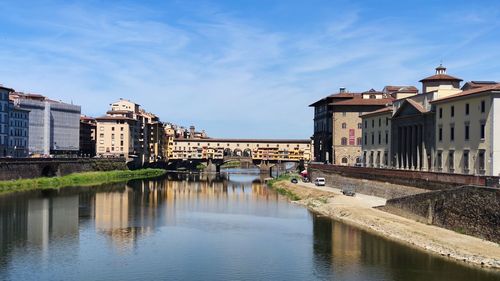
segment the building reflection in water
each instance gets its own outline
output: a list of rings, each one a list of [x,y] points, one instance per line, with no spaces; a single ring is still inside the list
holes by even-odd
[[[122,189],[96,193],[93,200],[89,200],[89,214],[94,220],[96,231],[109,237],[118,248],[124,249],[133,247],[139,237],[152,233],[162,226],[174,226],[184,219],[179,217],[178,213],[193,212],[221,212],[235,214],[263,212],[263,215],[269,215],[269,210],[265,208],[259,208],[260,204],[278,201],[278,194],[266,188],[261,182],[259,175],[232,175],[229,181],[227,175],[221,174],[202,174],[196,173],[190,174],[172,173],[159,180],[141,180],[128,182]],[[252,204],[240,204],[248,201]],[[276,207],[276,212],[281,211]],[[286,200],[280,199],[286,204]]]
[[[35,197],[26,196],[22,199],[10,200],[8,196],[0,200],[0,262],[7,261],[11,251],[15,250],[18,247],[22,248],[27,243],[37,247],[40,251],[42,258],[46,256],[51,247],[51,243],[66,243],[71,240],[70,244],[77,246],[79,243],[71,243],[78,240],[79,236],[79,206],[78,195],[66,196],[57,196],[57,194],[49,197],[45,197],[40,195]]]

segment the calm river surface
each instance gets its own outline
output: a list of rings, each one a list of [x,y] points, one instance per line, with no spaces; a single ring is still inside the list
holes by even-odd
[[[329,219],[318,217],[303,208],[292,204],[263,185],[259,174],[230,174],[224,178],[213,175],[191,175],[171,174],[161,179],[108,185],[96,188],[68,188],[57,192],[33,193],[0,197],[0,280],[440,280],[500,280],[500,272],[489,272],[467,267],[391,242]]]

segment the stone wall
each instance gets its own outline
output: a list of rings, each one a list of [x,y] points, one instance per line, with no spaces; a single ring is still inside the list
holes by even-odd
[[[45,176],[61,176],[78,172],[98,171],[119,170],[127,169],[125,159],[118,158],[114,159],[97,159],[79,158],[69,159],[47,158],[24,158],[20,159],[0,159],[0,180],[9,180],[25,178],[33,178]]]
[[[310,164],[309,169],[313,174],[316,172],[329,173],[333,173],[348,177],[378,181],[401,185],[410,186],[432,190],[440,190],[465,185],[490,186],[499,186],[499,177],[492,177],[468,175],[430,172],[404,170],[360,167],[314,164]]]
[[[342,189],[347,188],[353,190],[357,193],[376,196],[388,199],[396,198],[420,193],[429,191],[428,190],[385,182],[375,181],[358,178],[346,177],[342,175],[328,171],[316,169],[310,169],[310,176],[312,180],[318,177],[324,177],[328,186],[334,187]]]
[[[466,234],[475,236],[498,243],[500,243],[500,200],[500,189],[495,188],[471,186],[464,186],[456,188],[424,193],[388,200],[385,206],[379,208],[379,209],[405,217],[426,223],[446,228]]]

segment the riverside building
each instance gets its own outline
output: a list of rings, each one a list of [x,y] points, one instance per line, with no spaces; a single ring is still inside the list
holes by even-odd
[[[8,123],[9,116],[9,94],[15,90],[0,85],[0,157],[4,157],[8,156],[8,150],[9,128],[8,130],[9,122]]]
[[[362,147],[362,121],[359,115],[384,108],[391,103],[394,99],[399,97],[413,95],[418,91],[415,87],[407,86],[387,86],[381,91],[377,91],[373,89],[360,93],[353,93],[349,92],[344,88],[340,88],[339,92],[326,97],[310,105],[310,107],[314,107],[314,132],[313,136],[314,150],[314,161],[329,163],[340,165],[353,165],[357,163],[361,163]]]
[[[141,165],[161,161],[164,157],[164,130],[163,125],[155,114],[149,113],[141,109],[139,104],[121,98],[120,100],[111,104],[111,108],[104,116],[96,118],[96,133],[97,139],[96,143],[97,151],[97,156],[104,157],[124,157],[130,160],[134,160]]]
[[[422,86],[422,93],[394,100],[387,109],[362,115],[363,122],[369,125],[363,128],[363,134],[368,135],[368,141],[363,144],[363,161],[365,166],[372,167],[387,167],[401,169],[479,175],[500,176],[500,138],[495,137],[500,131],[500,84],[492,81],[470,81],[460,88],[461,79],[447,74],[446,68],[441,65],[436,68],[436,74],[421,80]],[[390,133],[389,141],[378,143],[377,133],[386,130]],[[379,117],[387,118],[391,129],[377,127]],[[376,156],[383,151],[390,155],[388,161]],[[372,134],[376,136],[374,144],[370,139]],[[375,126],[371,127],[372,122]]]
[[[11,94],[14,106],[25,110],[29,110],[30,114],[29,119],[29,152],[34,156],[62,155],[66,156],[77,155],[79,150],[79,130],[81,107],[79,106],[49,99],[43,95],[33,94],[28,94],[15,92]]]

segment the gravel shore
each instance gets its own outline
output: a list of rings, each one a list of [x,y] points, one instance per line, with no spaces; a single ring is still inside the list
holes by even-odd
[[[385,205],[385,198],[359,194],[354,197],[343,196],[339,189],[327,187],[317,187],[312,184],[301,183],[295,184],[285,181],[281,181],[274,184],[275,188],[286,189],[302,199],[293,202],[304,206],[317,213],[354,226],[395,241],[403,243],[422,250],[458,261],[487,268],[500,269],[500,245],[495,243],[442,228],[417,222],[373,208],[377,206]]]

